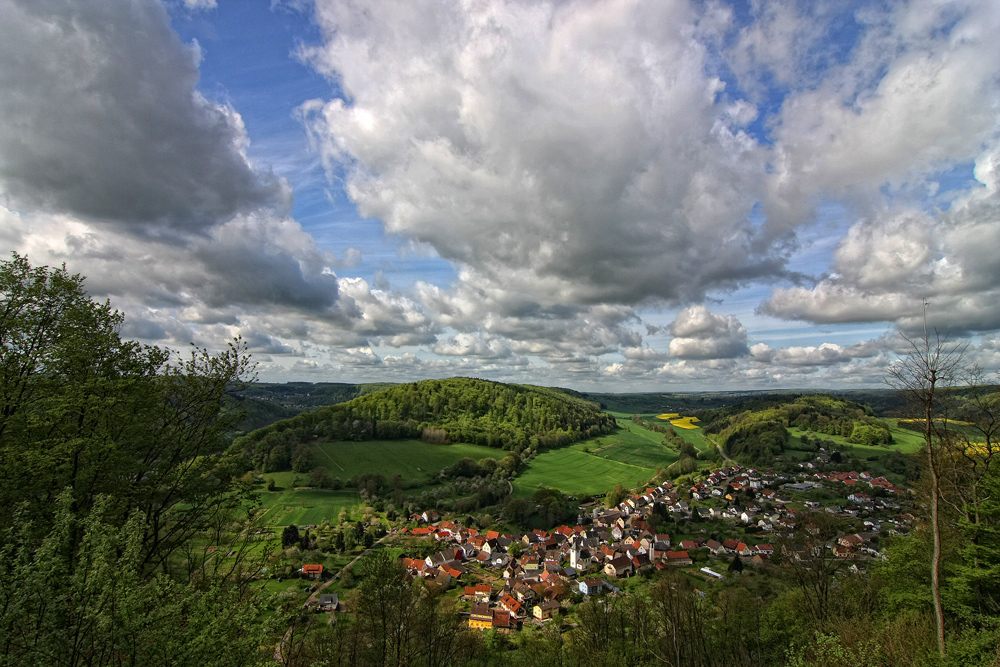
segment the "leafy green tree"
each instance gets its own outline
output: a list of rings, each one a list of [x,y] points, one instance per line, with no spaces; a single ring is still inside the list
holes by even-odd
[[[114,500],[106,496],[94,497],[90,512],[82,517],[75,509],[72,493],[67,490],[55,499],[51,522],[40,539],[28,505],[13,513],[14,525],[4,530],[0,542],[0,664],[39,667],[55,665],[134,666],[265,664],[267,658],[259,649],[274,637],[282,617],[262,615],[269,603],[261,588],[248,585],[259,574],[267,556],[262,552],[257,560],[247,557],[254,550],[246,542],[227,547],[238,552],[236,559],[205,559],[199,579],[178,580],[161,573],[151,577],[143,571],[144,515],[137,511],[122,525],[118,525]]]
[[[325,467],[319,466],[311,470],[309,477],[309,482],[310,486],[322,488],[329,488],[333,485],[328,471]]]
[[[628,493],[620,483],[607,493],[605,498],[605,502],[608,507],[613,508],[619,504],[627,497]]]
[[[222,412],[227,393],[252,375],[253,365],[240,341],[216,356],[196,349],[185,359],[173,359],[169,351],[120,339],[123,315],[87,297],[83,278],[61,269],[31,267],[26,258],[15,255],[0,265],[0,434],[0,503],[9,508],[26,502],[30,517],[46,522],[54,510],[54,498],[69,488],[75,512],[86,512],[100,495],[112,498],[118,526],[137,508],[142,514],[141,561],[144,567],[165,567],[171,554],[190,539],[212,516],[243,504],[247,487],[238,481],[245,467],[239,457],[227,454],[224,437],[235,416]],[[0,519],[0,526],[9,525],[10,513]]]
[[[521,498],[510,498],[505,504],[503,510],[503,519],[508,522],[522,526],[526,526],[529,519],[533,511],[533,506],[528,500]]]
[[[283,548],[288,548],[296,545],[299,543],[300,539],[298,528],[294,525],[288,525],[283,529],[281,539]]]

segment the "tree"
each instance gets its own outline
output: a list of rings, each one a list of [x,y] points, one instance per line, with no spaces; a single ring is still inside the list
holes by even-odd
[[[965,346],[951,345],[935,331],[933,339],[925,329],[923,338],[910,338],[901,334],[908,346],[907,354],[888,368],[887,383],[902,393],[912,406],[920,411],[922,417],[925,452],[930,480],[930,503],[933,544],[931,563],[931,584],[936,624],[937,639],[940,657],[944,659],[946,651],[944,617],[940,587],[942,554],[940,509],[941,497],[941,484],[939,466],[941,443],[947,441],[947,391],[955,386],[963,372],[962,366]]]
[[[322,488],[328,488],[333,484],[328,471],[325,467],[320,466],[315,468],[310,472],[309,481],[310,486]]]
[[[161,573],[148,577],[142,563],[145,516],[135,511],[124,525],[117,526],[115,501],[106,495],[96,497],[86,517],[74,511],[74,496],[67,490],[54,499],[53,518],[39,541],[29,506],[14,513],[14,524],[0,535],[0,663],[27,667],[52,665],[135,666],[264,664],[260,647],[271,642],[282,616],[265,614],[267,600],[261,587],[248,585],[259,574],[269,555],[248,542],[249,530],[225,547],[237,555],[230,559],[206,559],[198,578],[179,580]]]
[[[606,505],[610,508],[615,508],[619,504],[627,497],[628,493],[619,482],[611,491],[606,494],[605,501]]]
[[[744,568],[742,561],[740,558],[739,554],[735,554],[728,568],[728,572],[738,574],[742,573]]]
[[[282,544],[283,548],[288,548],[299,544],[300,538],[298,528],[294,525],[287,525],[282,532]]]
[[[143,568],[167,567],[169,557],[215,515],[240,507],[250,489],[238,479],[243,471],[239,457],[228,454],[224,437],[237,415],[223,411],[227,393],[252,378],[253,364],[240,340],[218,355],[194,349],[185,360],[159,348],[121,339],[122,314],[87,297],[82,276],[69,274],[64,268],[31,267],[26,258],[16,255],[0,266],[0,504],[10,508],[26,502],[30,516],[43,526],[55,510],[54,498],[69,488],[74,512],[86,513],[101,495],[112,499],[106,518],[122,526],[135,509],[143,515],[141,547]],[[0,526],[9,525],[10,513],[0,519]]]

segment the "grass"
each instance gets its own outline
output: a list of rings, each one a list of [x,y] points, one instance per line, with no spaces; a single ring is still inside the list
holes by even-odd
[[[466,457],[478,460],[484,458],[502,459],[507,453],[499,449],[460,443],[445,445],[425,443],[417,440],[400,441],[366,441],[362,442],[334,441],[319,443],[313,447],[316,463],[327,468],[331,476],[340,478],[345,481],[351,477],[370,472],[377,472],[389,479],[397,473],[407,482],[426,483],[434,479],[439,471]]]
[[[813,452],[812,448],[802,444],[800,437],[808,433],[811,438],[818,437],[824,440],[831,440],[841,449],[856,456],[865,458],[873,456],[880,457],[885,456],[895,451],[899,451],[907,454],[920,451],[923,446],[923,438],[915,432],[897,428],[892,420],[886,420],[893,438],[893,443],[887,446],[870,446],[848,442],[845,437],[822,434],[814,434],[809,431],[793,427],[788,429],[789,437],[787,448],[794,451]]]
[[[632,465],[583,451],[584,443],[577,444],[544,452],[535,457],[513,482],[515,497],[528,497],[536,491],[539,485],[555,488],[564,493],[577,496],[604,494],[618,483],[628,486],[635,486],[646,483],[655,473],[655,469],[639,465]]]
[[[345,508],[349,511],[360,502],[360,497],[355,490],[343,490],[337,491],[313,489],[293,489],[291,484],[296,474],[289,472],[270,473],[264,476],[274,479],[280,490],[273,492],[262,490],[259,494],[262,507],[267,511],[262,520],[267,525],[275,526],[320,524],[324,518],[335,524],[341,509]],[[306,475],[298,475],[303,480]]]
[[[326,467],[332,477],[339,477],[345,482],[352,477],[373,472],[384,475],[388,481],[397,473],[408,483],[421,486],[433,484],[439,471],[466,457],[478,460],[486,457],[501,459],[507,453],[498,449],[466,444],[439,445],[410,440],[407,441],[368,441],[362,442],[332,441],[315,444],[313,450],[316,464]],[[262,521],[273,526],[320,524],[323,518],[335,523],[342,508],[350,510],[361,501],[354,488],[336,491],[294,487],[307,485],[308,475],[289,472],[265,473],[265,478],[274,479],[279,490],[272,492],[260,490],[261,505],[267,512]]]

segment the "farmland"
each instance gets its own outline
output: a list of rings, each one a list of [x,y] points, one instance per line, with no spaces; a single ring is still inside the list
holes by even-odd
[[[398,473],[406,483],[430,483],[440,470],[466,457],[477,460],[485,458],[502,459],[507,453],[500,449],[460,443],[446,445],[425,443],[418,440],[388,441],[328,441],[313,446],[316,464],[327,468],[331,476],[338,476],[344,480],[361,474],[375,472],[384,475],[387,479]]]
[[[547,486],[571,495],[592,495],[605,493],[616,484],[637,485],[647,482],[655,472],[654,468],[629,464],[584,451],[585,443],[579,443],[574,445],[544,452],[538,455],[514,481],[514,496],[519,497],[529,496],[540,486]]]
[[[644,484],[679,459],[678,438],[694,446],[706,461],[716,457],[716,446],[704,436],[695,419],[674,413],[635,415],[614,412],[620,427],[614,432],[560,447],[541,449],[511,481],[514,497],[529,497],[540,487],[551,487],[569,495],[582,496],[602,495],[619,483],[631,488]],[[424,491],[442,492],[438,472],[463,458],[478,460],[486,458],[502,459],[508,453],[502,449],[466,444],[430,444],[415,440],[330,441],[320,440],[310,445],[315,463],[343,482],[366,473],[378,473],[388,479],[399,474],[407,495],[414,497]],[[278,488],[273,492],[260,491],[261,503],[267,511],[266,522],[275,526],[319,524],[323,519],[334,520],[344,507],[350,513],[358,507],[361,498],[353,488],[335,491],[304,488],[308,475],[277,471],[264,476],[275,481]],[[844,452],[862,459],[880,458],[898,450],[905,453],[918,451],[922,443],[919,434],[898,427],[889,420],[894,443],[888,447],[853,445],[840,436],[818,436],[831,440]],[[791,427],[784,455],[791,460],[806,460],[815,456],[815,445],[802,443],[801,436],[808,434],[813,441],[818,435],[808,430]],[[671,446],[664,444],[664,421],[674,426]]]
[[[666,467],[678,460],[679,453],[663,444],[664,435],[627,420],[629,416],[621,413],[612,413],[622,426],[616,433],[584,441],[571,446],[542,452],[535,457],[514,483],[515,496],[528,496],[540,485],[549,486],[568,494],[579,495],[603,494],[619,483],[629,486],[643,485],[654,476],[658,467]],[[677,434],[700,451],[712,452],[715,448],[704,439],[696,425],[691,429],[678,430]],[[651,415],[643,418],[652,419]]]
[[[262,518],[265,524],[275,526],[320,524],[324,518],[335,523],[341,509],[345,508],[350,512],[352,507],[359,503],[359,497],[355,489],[335,491],[303,488],[296,489],[291,486],[295,473],[281,471],[267,476],[275,479],[279,490],[273,492],[261,491],[260,496],[261,505],[266,511]]]
[[[331,477],[339,477],[343,481],[362,474],[377,472],[388,479],[397,473],[410,486],[420,486],[433,483],[439,471],[463,458],[501,458],[505,453],[501,450],[466,444],[439,445],[410,440],[406,441],[368,441],[362,442],[340,441],[324,442],[312,446],[316,463],[327,468]],[[267,473],[266,478],[274,480],[277,491],[259,491],[262,506],[267,512],[263,520],[268,524],[277,526],[318,524],[324,519],[335,520],[342,508],[350,510],[361,501],[355,489],[345,489],[337,491],[295,487],[306,484],[307,475],[290,472]]]

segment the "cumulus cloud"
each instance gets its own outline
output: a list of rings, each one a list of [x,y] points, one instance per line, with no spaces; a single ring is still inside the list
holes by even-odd
[[[595,303],[634,303],[647,298],[696,298],[708,290],[781,273],[783,250],[755,244],[756,229],[747,219],[765,177],[757,143],[739,128],[755,113],[749,104],[720,103],[721,81],[706,74],[706,49],[691,37],[700,15],[685,3],[532,3],[340,2],[317,2],[316,14],[325,36],[324,44],[305,51],[310,63],[336,80],[350,100],[313,101],[303,107],[303,116],[331,171],[346,170],[347,191],[362,213],[382,220],[387,229],[432,245],[441,257],[470,268],[478,282],[530,297],[541,306]]]
[[[742,356],[748,354],[747,341],[747,330],[734,316],[723,316],[712,313],[703,304],[686,308],[679,313],[669,328],[674,337],[669,343],[670,356],[681,359],[724,359]]]
[[[1000,66],[1000,46],[994,36],[1000,25],[1000,10],[995,3],[962,2],[942,3],[928,1],[891,5],[883,11],[873,9],[856,14],[863,32],[844,65],[822,72],[819,83],[804,84],[785,99],[774,129],[776,151],[765,204],[769,227],[778,232],[801,224],[810,217],[810,209],[823,196],[846,197],[860,204],[880,197],[885,190],[895,191],[934,172],[968,160],[998,130],[995,110],[1000,98],[995,76]]]
[[[736,288],[770,289],[757,314],[814,323],[879,322],[922,331],[925,301],[930,325],[958,333],[987,333],[975,358],[997,364],[995,332],[1000,328],[1000,166],[999,5],[968,0],[930,0],[846,8],[836,3],[751,2],[747,14],[720,2],[556,1],[412,2],[317,0],[312,6],[323,40],[298,55],[336,83],[344,98],[304,101],[297,114],[337,187],[399,242],[399,257],[450,262],[449,283],[398,279],[388,263],[376,270],[356,247],[324,248],[290,214],[290,185],[248,159],[248,135],[238,110],[198,93],[200,47],[180,42],[159,0],[0,0],[0,246],[26,251],[35,263],[62,264],[87,275],[89,290],[128,312],[126,335],[153,342],[212,344],[242,334],[272,373],[288,378],[408,379],[468,375],[562,384],[805,386],[870,383],[901,346],[889,339],[771,348],[735,317],[714,313],[706,306]],[[183,16],[217,7],[215,0],[185,0],[166,5]],[[666,328],[642,319],[685,305]],[[822,238],[823,253],[803,245],[833,232],[842,238]]]
[[[578,355],[597,356],[640,345],[643,338],[632,328],[640,322],[633,308],[622,306],[598,305],[589,306],[561,305],[545,306],[523,295],[507,291],[498,285],[478,286],[468,272],[463,272],[458,282],[449,290],[425,283],[418,284],[417,298],[437,322],[452,329],[466,333],[477,333],[491,340],[504,340],[515,354],[532,355],[554,363],[564,363]]]
[[[289,188],[272,174],[253,169],[244,154],[248,140],[240,116],[232,108],[208,102],[195,89],[199,77],[195,51],[183,45],[171,30],[166,12],[157,1],[94,0],[83,3],[67,0],[7,0],[0,4],[0,131],[0,189],[15,207],[26,207],[144,229],[147,234],[162,234],[166,230],[199,231],[259,206],[288,207]]]
[[[760,308],[761,313],[820,323],[889,321],[911,333],[923,330],[925,302],[928,325],[959,335],[996,330],[1000,325],[1000,315],[994,305],[1000,298],[1000,270],[994,249],[1000,245],[1000,196],[994,180],[997,148],[986,149],[976,160],[976,173],[983,185],[957,197],[948,210],[935,215],[911,210],[859,222],[842,239],[835,252],[834,272],[812,287],[776,288]]]

